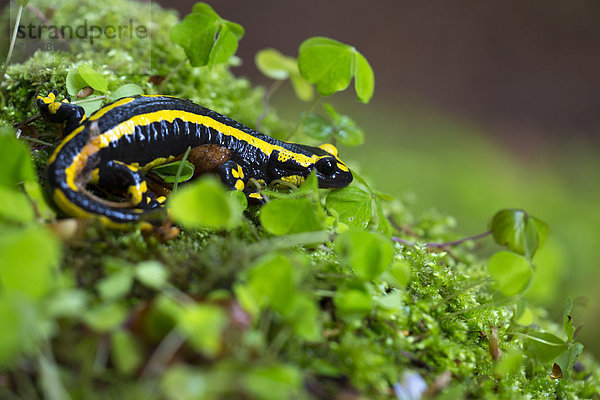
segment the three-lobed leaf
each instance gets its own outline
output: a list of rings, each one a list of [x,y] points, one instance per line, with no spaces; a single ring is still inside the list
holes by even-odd
[[[547,225],[539,219],[529,216],[524,210],[516,209],[503,209],[494,215],[490,223],[490,228],[496,242],[501,245],[505,246],[514,252],[525,256],[530,260],[541,244],[545,240],[548,230]]]
[[[353,47],[329,38],[321,37],[314,37],[306,40],[299,46],[298,65],[301,75],[309,82],[315,85],[320,95],[327,96],[346,89],[354,77],[355,80],[355,89],[359,100],[366,103],[371,99],[374,89],[374,75],[371,67],[365,57]]]
[[[182,21],[171,29],[170,35],[173,42],[182,46],[192,66],[213,66],[227,61],[237,51],[238,41],[244,36],[244,30],[241,25],[222,19],[207,3],[197,3],[193,8],[192,13],[188,14]]]

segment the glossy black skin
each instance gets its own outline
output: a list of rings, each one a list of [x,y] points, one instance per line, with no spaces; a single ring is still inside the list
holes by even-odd
[[[308,157],[315,155],[321,157],[316,163],[307,167],[298,164],[291,158],[284,162],[278,160],[279,151],[275,150],[270,156],[258,147],[208,126],[176,119],[172,123],[165,120],[135,126],[134,132],[111,142],[88,159],[81,175],[89,175],[96,167],[106,175],[114,172],[108,166],[111,161],[119,161],[126,164],[137,163],[142,166],[158,158],[182,155],[187,148],[210,144],[226,148],[232,153],[228,159],[243,168],[245,183],[250,177],[270,184],[273,180],[293,176],[307,177],[314,168],[321,188],[339,188],[347,186],[352,180],[352,173],[338,168],[339,159],[320,148],[285,142],[270,137],[247,127],[229,118],[186,100],[164,96],[136,96],[133,101],[114,108],[93,122],[93,115],[88,119],[81,121],[84,112],[80,106],[63,102],[53,114],[45,101],[38,100],[38,107],[43,117],[50,122],[66,122],[63,132],[65,137],[83,124],[83,129],[64,144],[48,168],[48,183],[51,190],[57,188],[63,192],[68,201],[90,214],[107,216],[111,221],[119,223],[139,220],[142,214],[139,209],[114,208],[103,205],[83,193],[71,190],[67,184],[65,171],[89,140],[90,136],[98,135],[137,115],[163,110],[183,111],[205,116],[266,142]],[[230,176],[224,166],[218,172],[227,187],[234,188],[235,181],[228,181]],[[129,181],[137,179],[124,176],[122,180],[125,188]],[[157,204],[150,202],[146,207],[139,204],[139,208],[155,208]],[[121,169],[114,169],[115,173],[120,173]],[[227,166],[235,165],[228,161]]]

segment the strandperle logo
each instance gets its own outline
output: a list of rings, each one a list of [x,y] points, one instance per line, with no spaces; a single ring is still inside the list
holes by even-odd
[[[89,24],[85,19],[81,24],[71,25],[43,25],[31,23],[27,25],[19,25],[17,35],[17,39],[31,39],[44,40],[48,39],[65,40],[72,40],[76,39],[88,41],[92,46],[95,40],[105,37],[109,39],[123,40],[138,39],[144,39],[148,37],[148,28],[143,25],[136,24],[133,19],[130,19],[128,24],[114,25],[99,25]]]

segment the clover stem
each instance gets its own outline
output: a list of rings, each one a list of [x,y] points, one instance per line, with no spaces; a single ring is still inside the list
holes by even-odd
[[[308,109],[303,115],[293,132],[285,139],[286,141],[290,139],[297,133],[307,117],[315,108],[319,102],[322,98],[321,94],[317,96]]]
[[[261,129],[261,123],[264,118],[268,115],[270,108],[270,98],[273,94],[282,84],[283,80],[274,80],[265,93],[263,97],[263,103],[264,109],[262,113],[257,117],[256,125],[256,129],[260,131]]]
[[[8,51],[7,55],[2,71],[0,75],[0,88],[1,86],[9,63],[13,52],[16,40],[18,30],[21,18],[22,12],[24,7],[21,5],[18,10],[14,28],[13,32],[11,36],[11,40]]]
[[[188,146],[187,150],[186,151],[183,156],[182,160],[181,160],[175,177],[175,181],[173,187],[173,193],[177,192],[179,182],[183,169],[188,157],[191,150],[191,146]]]
[[[187,61],[187,59],[185,59],[176,65],[159,85],[157,89],[157,93],[162,94],[163,89],[166,84],[177,72]]]
[[[445,247],[458,245],[468,241],[472,241],[480,239],[492,234],[491,230],[475,235],[464,238],[458,240],[446,242],[427,242],[423,244],[426,247],[442,248]],[[391,237],[394,242],[404,244],[410,246],[414,246],[417,244],[414,242],[408,241],[395,236]]]

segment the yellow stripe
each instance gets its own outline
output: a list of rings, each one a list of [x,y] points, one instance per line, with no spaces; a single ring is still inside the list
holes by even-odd
[[[85,128],[86,127],[82,125],[73,130],[58,146],[55,150],[53,154],[51,156],[48,161],[48,165],[54,162],[58,154],[66,144],[68,142]]]
[[[264,141],[240,130],[217,121],[207,116],[179,110],[160,110],[155,112],[137,115],[121,123],[109,130],[91,139],[74,158],[70,166],[65,169],[67,184],[74,191],[78,190],[75,180],[79,173],[83,169],[88,158],[94,153],[125,136],[133,134],[137,126],[145,126],[154,122],[165,121],[172,123],[176,119],[206,126],[214,129],[224,134],[245,142],[259,149],[269,157],[273,151],[279,151],[279,161],[293,160],[301,166],[308,167],[314,164],[321,156],[314,155],[310,157]],[[134,100],[133,98],[126,98],[101,110],[89,119],[96,119],[111,109]],[[49,161],[53,162],[57,154],[66,142],[83,129],[83,125],[72,132],[59,146]],[[146,169],[153,163],[159,164],[158,159],[142,167]]]
[[[141,97],[160,97],[177,98],[174,96],[168,95],[156,94],[154,95],[141,95]]]
[[[115,108],[133,101],[136,99],[129,97],[122,99],[99,110],[88,119],[92,120],[96,120],[100,118],[107,113]]]
[[[93,139],[94,144],[99,148],[103,148],[125,136],[132,134],[137,126],[143,126],[163,120],[173,124],[174,119],[179,119],[193,123],[200,124],[215,129],[223,134],[227,135],[248,143],[254,147],[259,149],[269,157],[273,151],[280,151],[279,159],[283,161],[288,159],[292,159],[301,165],[307,167],[313,164],[321,157],[315,155],[311,157],[291,151],[280,146],[266,142],[240,130],[219,122],[207,116],[195,114],[195,113],[177,110],[160,110],[155,112],[145,114],[137,115],[123,122]]]
[[[84,146],[79,153],[75,155],[71,164],[65,170],[66,177],[66,181],[69,187],[74,191],[78,191],[79,189],[75,183],[75,180],[79,174],[82,169],[84,168],[87,161],[92,154],[96,153],[100,149],[93,143],[89,143]]]
[[[95,216],[96,215],[87,212],[68,200],[64,193],[60,190],[56,188],[54,191],[53,198],[55,202],[59,207],[62,210],[67,214],[71,216],[82,218],[86,218]]]
[[[345,172],[348,172],[349,170],[349,168],[344,164],[340,162],[338,162],[337,165],[337,167],[341,170]]]

